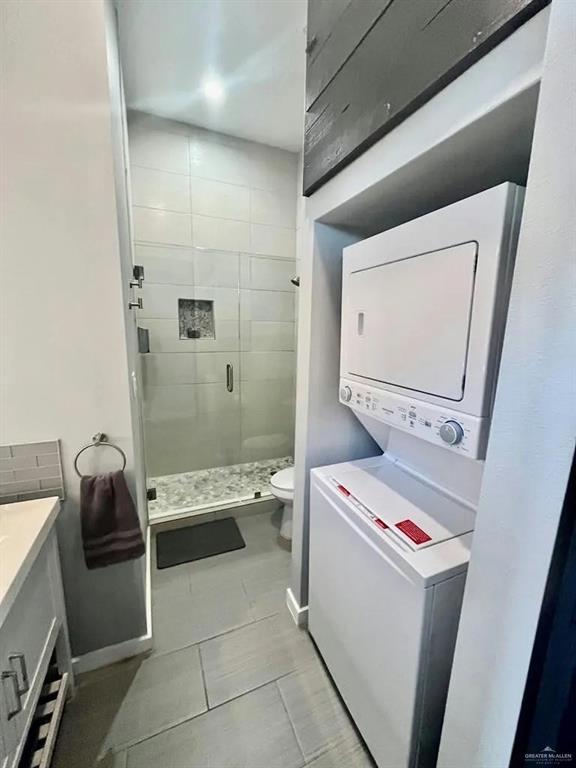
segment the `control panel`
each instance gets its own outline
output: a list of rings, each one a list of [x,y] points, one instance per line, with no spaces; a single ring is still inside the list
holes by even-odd
[[[402,430],[411,433],[420,438],[471,458],[484,458],[486,447],[488,427],[488,419],[479,418],[413,399],[373,387],[369,387],[346,379],[340,379],[340,401],[355,411]]]

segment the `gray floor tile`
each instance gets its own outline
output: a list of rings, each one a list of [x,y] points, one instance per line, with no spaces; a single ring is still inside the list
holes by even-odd
[[[348,715],[320,661],[315,661],[308,666],[277,681],[279,689],[295,731],[298,741],[307,761],[346,741],[352,743],[357,737]]]
[[[75,697],[66,704],[53,760],[53,768],[123,768],[122,761],[123,757],[106,753],[105,746],[117,715],[143,660],[140,658],[113,665],[97,672],[78,676]]]
[[[128,768],[229,768],[300,768],[304,761],[275,684],[271,684],[239,698],[131,748],[128,753]]]
[[[273,578],[281,576],[288,578],[290,573],[291,565],[291,557],[290,553],[284,550],[278,548],[270,552],[259,553],[258,556],[247,559],[244,563],[240,563],[237,567],[241,570],[243,577],[248,578],[255,583],[265,577]]]
[[[152,597],[155,602],[167,595],[168,598],[174,598],[188,594],[190,590],[190,571],[189,563],[160,570],[156,569],[153,572]]]
[[[321,755],[317,758],[306,764],[308,768],[378,768],[363,745],[356,736],[347,738]]]
[[[275,615],[201,644],[200,649],[209,703],[211,707],[215,706],[304,666],[314,659],[315,651],[307,633],[295,626],[289,616]]]
[[[198,648],[194,646],[158,657],[152,657],[143,662],[136,674],[116,716],[105,746],[112,748],[129,745],[204,712],[207,708]]]
[[[98,754],[98,747],[82,745],[73,751],[68,748],[62,746],[62,739],[59,735],[51,766],[51,768],[126,768],[127,764],[127,752],[123,751],[119,753],[109,753],[99,759]]]
[[[240,521],[240,526],[247,545],[244,549],[168,569],[153,571],[153,586],[154,654],[160,654],[214,637],[283,609],[285,588],[288,578],[290,555],[277,546],[278,514],[255,514]],[[282,573],[286,573],[286,582],[282,581]]]
[[[135,661],[107,668],[105,673],[80,679],[76,698],[67,705],[58,744],[56,766],[63,768],[96,765],[101,768],[108,765],[121,768],[123,756],[112,757],[111,752],[120,751],[127,745],[148,737],[205,711],[206,702],[198,649],[193,647],[172,654]]]
[[[162,594],[153,606],[154,655],[161,654],[205,640],[249,623],[254,620],[249,603],[240,578],[226,575],[220,575],[217,571],[208,573],[199,571],[192,580],[187,594],[178,594],[173,597],[168,593]]]
[[[242,580],[255,619],[263,618],[286,610],[286,591],[290,578],[290,554],[279,549],[278,552],[262,555],[257,562],[252,563],[250,567],[245,567],[242,571]]]
[[[279,549],[278,538],[282,514],[280,509],[270,515],[254,515],[240,518],[237,521],[239,528],[246,542],[246,554],[249,556],[253,554],[260,554],[277,551]]]

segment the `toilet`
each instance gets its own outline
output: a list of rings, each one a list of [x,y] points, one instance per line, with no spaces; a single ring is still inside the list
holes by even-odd
[[[270,480],[270,490],[273,495],[283,503],[283,511],[280,532],[280,538],[289,543],[292,539],[292,516],[294,492],[294,467],[289,467],[273,474]]]

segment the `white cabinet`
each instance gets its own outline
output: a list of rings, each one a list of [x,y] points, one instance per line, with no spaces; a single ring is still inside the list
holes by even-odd
[[[0,628],[0,768],[14,768],[18,766],[50,663],[54,655],[61,673],[70,673],[70,654],[67,633],[56,536],[54,528],[50,526],[47,533],[43,531],[40,537],[45,539],[39,542],[37,537],[32,544],[36,552],[24,572],[19,572],[16,592],[12,591],[8,610],[3,617]]]

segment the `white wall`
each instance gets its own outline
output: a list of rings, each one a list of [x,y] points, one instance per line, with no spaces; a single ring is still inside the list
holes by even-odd
[[[80,654],[146,633],[142,560],[89,572],[83,562],[79,524],[79,482],[72,467],[75,452],[101,429],[128,454],[128,474],[133,472],[134,459],[114,177],[110,98],[106,52],[105,7],[102,1],[71,3],[36,1],[2,3],[2,49],[1,193],[2,205],[0,301],[1,305],[0,444],[61,438],[67,496],[59,523],[59,536],[73,653]],[[97,467],[88,459],[84,471]],[[102,451],[100,467],[108,466]]]
[[[140,326],[150,329],[150,353],[142,357],[145,407],[146,450],[149,473],[156,476],[293,454],[295,354],[295,294],[289,279],[295,275],[297,155],[138,112],[129,115],[130,162],[136,263],[142,263],[146,270]],[[178,298],[214,301],[215,339],[180,339],[178,324]],[[231,394],[225,387],[226,364],[234,365],[235,387]]]
[[[576,208],[576,73],[573,43],[576,36],[576,6],[563,0],[553,0],[525,205],[490,438],[438,763],[443,768],[508,767],[539,615],[572,460],[576,430],[576,239],[574,216]],[[563,744],[549,744],[555,751],[564,752]]]

